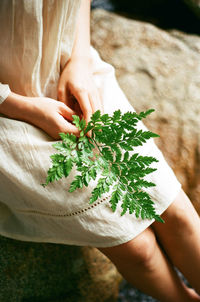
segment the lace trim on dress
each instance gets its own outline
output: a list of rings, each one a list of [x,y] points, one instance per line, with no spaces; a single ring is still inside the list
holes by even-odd
[[[94,208],[98,205],[108,200],[111,196],[105,196],[105,197],[94,203],[85,208],[69,213],[64,213],[56,214],[48,212],[45,212],[37,210],[31,210],[15,209],[16,211],[25,213],[29,213],[41,215],[57,217],[68,217],[80,215]]]

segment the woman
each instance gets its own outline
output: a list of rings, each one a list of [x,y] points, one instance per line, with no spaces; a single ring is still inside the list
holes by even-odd
[[[87,205],[93,186],[71,193],[67,192],[65,181],[50,185],[44,189],[40,184],[44,181],[49,164],[49,156],[53,151],[51,146],[54,139],[59,139],[59,132],[68,132],[78,134],[76,127],[71,123],[73,114],[83,115],[88,123],[92,113],[99,109],[108,114],[119,108],[123,112],[133,110],[116,82],[113,67],[102,61],[95,50],[90,47],[89,21],[90,15],[90,0],[62,0],[31,1],[21,0],[16,2],[4,0],[0,4],[1,32],[0,55],[0,153],[1,157],[0,174],[0,235],[20,240],[95,246],[113,261],[126,280],[143,291],[161,301],[172,302],[200,301],[200,283],[200,220],[191,203],[181,188],[180,184],[152,139],[140,151],[147,155],[152,155],[159,159],[158,170],[149,177],[157,185],[149,193],[155,202],[157,211],[166,222],[163,224],[149,220],[136,219],[133,215],[126,214],[121,218],[119,209],[114,213],[110,210],[108,194],[91,206]],[[186,277],[196,292],[186,287],[178,277],[174,270],[174,264]],[[74,175],[67,178],[70,184]],[[142,123],[141,128],[146,129]]]

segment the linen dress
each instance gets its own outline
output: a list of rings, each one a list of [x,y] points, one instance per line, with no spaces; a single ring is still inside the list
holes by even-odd
[[[0,234],[7,237],[24,241],[45,242],[102,247],[114,246],[129,241],[151,225],[154,220],[148,220],[136,219],[134,215],[127,212],[124,216],[120,215],[122,210],[120,204],[114,214],[110,207],[109,201],[110,193],[106,193],[93,204],[89,206],[89,200],[92,191],[98,179],[90,183],[88,187],[69,193],[68,188],[76,172],[73,170],[68,178],[49,184],[45,189],[41,185],[45,180],[50,163],[49,156],[56,151],[52,146],[55,141],[42,130],[25,122],[11,119],[1,115],[0,120]],[[80,4],[80,0],[45,0],[19,0],[15,1],[7,0],[0,1],[0,102],[4,101],[11,91],[26,96],[44,96],[57,99],[57,84],[62,69],[69,58],[73,47],[75,25]],[[155,203],[157,214],[163,213],[172,202],[180,191],[181,185],[152,139],[142,147],[138,147],[136,151],[143,155],[154,156],[160,161],[152,165],[158,170],[149,175],[146,179],[155,183],[156,187],[149,188],[148,192]],[[116,81],[114,68],[102,60],[95,49],[91,47],[91,55],[93,67],[93,76],[104,106],[104,112],[110,114],[119,108],[122,112],[135,111],[130,104]],[[141,121],[139,128],[146,129]]]

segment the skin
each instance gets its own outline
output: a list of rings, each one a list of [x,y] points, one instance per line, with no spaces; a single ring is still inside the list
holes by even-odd
[[[196,292],[200,293],[200,285],[198,280],[200,280],[200,220],[191,203],[182,190],[177,197],[164,213],[162,216],[165,221],[165,224],[155,222],[142,233],[135,238],[126,243],[116,246],[108,248],[99,248],[100,251],[110,258],[124,277],[128,281],[139,289],[154,297],[162,302],[181,302],[200,301],[200,297]],[[7,98],[0,106],[0,112],[11,118],[22,120],[39,127],[55,139],[59,139],[59,132],[69,132],[78,135],[77,128],[71,123],[73,114],[77,114],[89,121],[92,113],[99,109],[103,112],[100,98],[92,76],[92,65],[90,59],[90,34],[89,30],[90,8],[90,0],[82,0],[77,23],[75,39],[71,56],[62,70],[58,84],[58,88],[57,92],[58,96],[56,100],[45,97],[36,97],[22,96],[15,93],[11,92]],[[174,270],[173,265],[176,265],[185,276],[196,291],[188,288],[182,283]]]

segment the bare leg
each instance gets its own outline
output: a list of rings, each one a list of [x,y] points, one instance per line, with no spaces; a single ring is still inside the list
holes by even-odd
[[[175,200],[164,213],[162,216],[165,221],[165,224],[162,224],[155,222],[152,226],[160,242],[167,254],[170,259],[177,268],[183,273],[190,283],[193,288],[200,294],[200,219],[193,206],[184,191],[181,191]]]
[[[99,248],[99,250],[105,254],[117,267],[119,271],[124,277],[129,282],[137,288],[163,302],[181,302],[200,301],[198,298],[192,296],[187,288],[186,288],[178,277],[172,266],[157,243],[155,236],[151,228],[149,228],[132,240],[124,244],[108,248]]]

